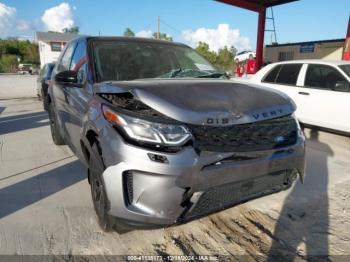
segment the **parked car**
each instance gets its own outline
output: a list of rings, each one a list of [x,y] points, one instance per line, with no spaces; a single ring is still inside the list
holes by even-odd
[[[31,64],[19,64],[17,72],[19,74],[32,74],[33,68]]]
[[[236,84],[226,78],[224,72],[216,71],[213,66],[192,49],[182,44],[151,39],[116,37],[112,38],[98,37],[81,37],[67,43],[52,73],[52,86],[49,90],[49,114],[52,137],[56,145],[67,144],[87,167],[93,202],[100,226],[105,230],[112,228],[165,226],[190,220],[220,210],[241,202],[288,188],[298,176],[303,180],[304,172],[304,138],[294,114],[295,106],[288,97],[279,92],[242,84]]]
[[[251,60],[255,58],[256,57],[256,53],[250,50],[245,50],[243,51],[242,51],[236,54],[235,58],[234,58],[236,62],[240,62],[248,60]]]
[[[263,68],[255,75],[248,80],[249,82],[279,90],[287,94],[293,99],[297,106],[296,114],[300,122],[307,125],[320,127],[324,129],[341,133],[350,134],[350,118],[345,116],[350,110],[350,61],[304,60],[293,61],[274,63]]]
[[[39,100],[42,100],[44,109],[47,111],[48,109],[48,104],[47,97],[49,85],[51,84],[51,75],[55,64],[53,63],[48,63],[44,65],[40,71],[39,75],[37,79],[37,95]]]

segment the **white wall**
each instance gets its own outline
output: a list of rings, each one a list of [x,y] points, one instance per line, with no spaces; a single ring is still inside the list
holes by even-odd
[[[51,51],[51,47],[50,43],[47,43],[42,41],[38,41],[39,49],[40,60],[41,66],[42,67],[47,63],[56,62],[61,52],[53,51]],[[63,43],[62,45],[62,51],[63,49]]]

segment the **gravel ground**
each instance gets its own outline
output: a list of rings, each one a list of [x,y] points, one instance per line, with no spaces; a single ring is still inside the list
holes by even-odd
[[[291,189],[246,203],[189,223],[164,229],[131,231],[123,234],[102,232],[98,227],[93,209],[85,168],[79,163],[66,146],[56,147],[52,142],[46,113],[42,108],[42,104],[32,97],[35,96],[35,78],[28,76],[0,76],[0,254],[17,254],[40,255],[44,254],[67,255],[100,255],[104,256],[121,254],[138,255],[227,255],[228,260],[233,255],[239,260],[278,261],[281,254],[297,260],[328,258],[327,256],[350,255],[350,138],[316,131],[305,130],[307,137],[307,172],[305,184],[298,183]]]

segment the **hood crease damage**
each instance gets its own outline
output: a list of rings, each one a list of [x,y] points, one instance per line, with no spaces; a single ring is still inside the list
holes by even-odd
[[[249,123],[270,119],[292,114],[295,110],[295,106],[288,97],[282,95],[278,92],[272,92],[263,88],[245,84],[235,83],[229,80],[167,79],[151,79],[153,80],[104,82],[94,85],[95,92],[114,106],[141,115],[139,116],[150,117],[161,119],[171,119],[189,124],[198,125],[224,126]]]

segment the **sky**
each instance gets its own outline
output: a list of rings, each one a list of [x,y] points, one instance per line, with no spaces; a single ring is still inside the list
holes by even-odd
[[[66,27],[79,26],[80,33],[90,35],[122,35],[127,27],[131,28],[137,36],[148,37],[157,29],[157,17],[160,16],[161,31],[173,37],[175,41],[183,42],[194,47],[201,41],[207,42],[212,50],[216,51],[225,46],[235,46],[238,50],[249,49],[256,49],[257,13],[210,0],[101,0],[97,1],[79,0],[0,0],[0,39],[12,36],[32,39],[36,31],[60,31]],[[274,7],[274,12],[277,35],[277,41],[281,43],[345,38],[350,11],[350,0],[302,0]],[[271,33],[265,32],[265,44],[271,43]],[[267,20],[266,24],[267,30],[272,27],[271,21]]]

